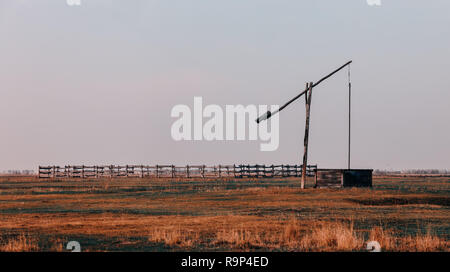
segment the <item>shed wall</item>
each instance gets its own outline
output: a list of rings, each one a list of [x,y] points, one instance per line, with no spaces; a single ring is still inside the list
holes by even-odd
[[[318,169],[317,172],[316,187],[321,188],[338,188],[342,187],[342,170],[336,169]]]
[[[372,187],[372,170],[345,170],[343,176],[343,186],[346,187]]]
[[[372,187],[372,174],[373,170],[369,169],[317,169],[316,184],[316,188],[330,188],[353,187]]]

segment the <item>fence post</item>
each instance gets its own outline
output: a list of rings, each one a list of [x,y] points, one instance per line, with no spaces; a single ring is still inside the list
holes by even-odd
[[[317,188],[317,182],[318,174],[318,170],[319,169],[315,168],[314,173],[315,175],[315,179],[314,188]]]

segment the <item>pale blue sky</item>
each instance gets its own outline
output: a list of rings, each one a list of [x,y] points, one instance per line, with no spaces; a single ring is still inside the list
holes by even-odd
[[[275,152],[259,152],[259,142],[173,142],[169,130],[174,120],[169,114],[175,104],[193,105],[193,96],[202,96],[205,104],[281,104],[304,89],[305,82],[316,80],[352,58],[353,100],[353,166],[361,168],[450,168],[450,80],[448,75],[450,60],[450,1],[382,0],[382,7],[369,7],[365,0],[336,1],[332,0],[299,1],[275,0],[229,0],[225,1],[187,0],[83,0],[80,7],[69,7],[64,0],[0,0],[0,170],[15,169],[35,169],[40,164],[145,164],[170,163],[182,165],[189,163],[301,163],[305,109],[303,98],[280,114],[280,149]],[[347,152],[347,76],[345,70],[315,89],[313,97],[309,161],[322,167],[345,167]]]

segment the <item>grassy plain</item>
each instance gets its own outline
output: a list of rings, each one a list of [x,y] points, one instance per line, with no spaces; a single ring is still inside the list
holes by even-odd
[[[384,251],[450,251],[450,177],[390,177],[374,176],[374,188],[330,189],[299,189],[299,179],[215,180],[200,180],[142,179],[138,178],[85,180],[40,180],[35,177],[0,177],[0,251],[65,251],[66,243],[73,240],[80,242],[83,251],[364,251],[367,241],[377,240]]]

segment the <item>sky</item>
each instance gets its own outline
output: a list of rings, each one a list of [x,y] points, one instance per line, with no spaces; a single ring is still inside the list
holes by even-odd
[[[194,97],[203,97],[203,104],[232,105],[280,105],[304,90],[306,82],[315,81],[351,59],[352,99],[352,168],[385,169],[450,168],[450,80],[448,75],[450,58],[450,1],[382,0],[382,6],[369,6],[365,0],[317,0],[313,1],[285,0],[229,0],[225,1],[187,0],[81,0],[80,6],[70,6],[63,0],[0,0],[0,170],[19,169],[37,169],[38,165],[97,164],[238,164],[243,163],[276,164],[302,164],[305,110],[304,99],[299,99],[280,113],[280,145],[275,152],[261,152],[257,141],[174,141],[171,136],[171,127],[175,120],[171,115],[172,108],[181,103],[193,107]],[[309,162],[323,168],[343,168],[347,166],[348,108],[347,69],[314,88],[311,111]]]

